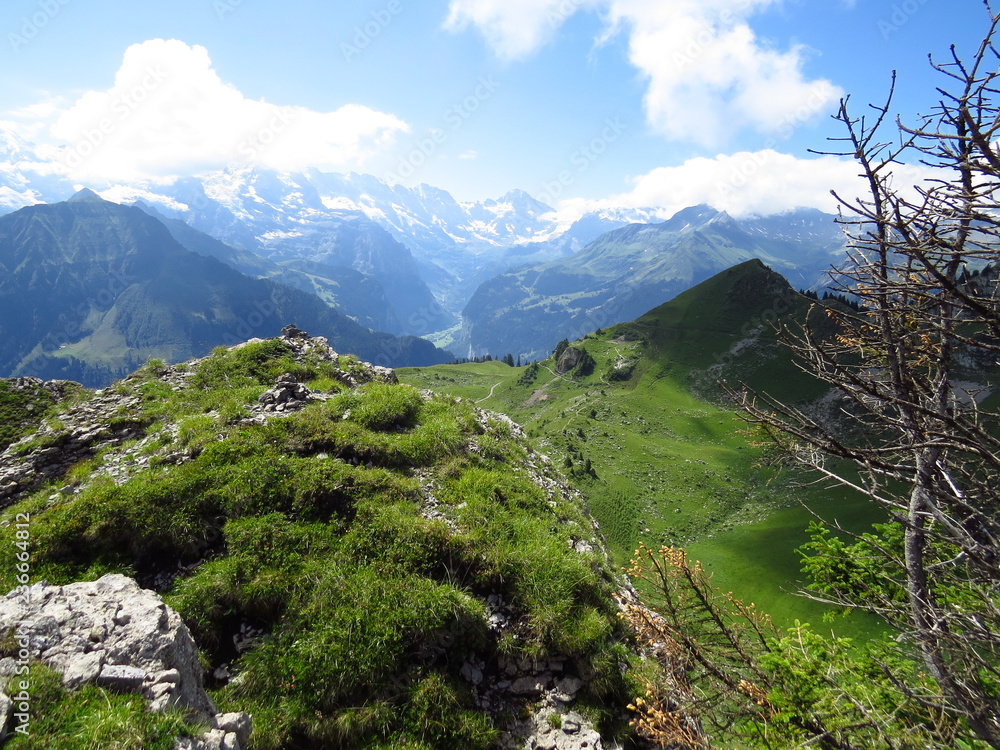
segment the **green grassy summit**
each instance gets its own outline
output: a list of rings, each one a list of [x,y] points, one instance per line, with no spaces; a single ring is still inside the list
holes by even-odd
[[[610,736],[628,731],[622,711],[635,692],[632,657],[612,596],[619,585],[579,496],[509,420],[483,411],[466,399],[437,395],[395,382],[393,375],[332,351],[322,339],[283,337],[216,351],[211,357],[181,365],[151,364],[42,426],[40,435],[16,442],[1,458],[4,466],[31,459],[65,434],[79,436],[84,415],[117,402],[132,431],[127,442],[92,442],[92,455],[51,471],[51,481],[3,510],[0,525],[13,540],[15,518],[30,517],[31,579],[60,584],[120,572],[162,592],[192,630],[214,682],[214,698],[221,709],[247,711],[254,716],[253,748],[487,748],[559,678],[580,678],[573,706]],[[57,697],[85,728],[94,724],[77,696]],[[13,554],[0,559],[0,581],[8,591],[18,582]],[[274,395],[285,382],[308,398],[283,402]],[[90,747],[94,737],[80,736],[65,747]],[[523,674],[540,683],[538,689],[516,682]]]

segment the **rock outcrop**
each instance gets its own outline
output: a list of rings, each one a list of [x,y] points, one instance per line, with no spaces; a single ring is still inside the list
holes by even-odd
[[[140,401],[138,396],[98,390],[91,399],[69,408],[49,424],[42,424],[33,435],[9,446],[0,456],[0,506],[10,505],[39,488],[46,483],[63,475],[68,467],[95,454],[99,448],[117,445],[140,435],[143,427],[136,421],[122,418],[123,414],[137,411]],[[61,381],[52,381],[42,387],[57,389],[62,385]]]
[[[579,349],[571,346],[566,348],[560,356],[556,364],[556,371],[560,374],[568,373],[579,365],[583,358],[583,352]]]
[[[16,442],[0,453],[0,508],[12,505],[46,484],[65,475],[70,467],[101,452],[104,472],[118,483],[124,482],[137,471],[147,468],[154,459],[162,463],[182,463],[194,456],[174,449],[155,451],[156,435],[146,436],[137,448],[133,446],[124,456],[113,449],[128,441],[143,438],[148,424],[140,418],[142,399],[135,389],[145,374],[132,374],[111,387],[94,392],[90,398],[69,406],[46,423],[41,424],[34,434]],[[339,355],[324,337],[311,337],[293,326],[286,326],[280,339],[290,348],[294,358],[301,361],[308,357],[338,364],[337,380],[350,388],[373,382],[398,383],[394,370]],[[257,421],[298,410],[319,396],[289,375],[283,375],[250,409]],[[183,390],[202,359],[181,364],[159,367],[157,378],[174,391]],[[24,385],[40,385],[61,400],[69,385],[66,381],[43,382],[35,378],[19,378],[9,382]],[[263,339],[252,339],[229,348],[234,351]],[[63,491],[70,494],[74,487],[67,485]]]
[[[64,686],[70,690],[89,682],[113,690],[144,695],[152,710],[181,709],[194,721],[208,724],[212,729],[200,740],[184,740],[184,750],[208,750],[213,747],[242,750],[248,746],[251,718],[245,714],[218,714],[203,686],[203,674],[194,640],[178,614],[153,592],[141,589],[135,581],[122,575],[107,575],[96,581],[54,587],[43,583],[18,588],[0,600],[0,632],[12,632],[18,648],[17,656],[0,659],[0,675],[14,675],[20,663],[40,661],[61,674]],[[0,693],[0,706],[7,697]]]

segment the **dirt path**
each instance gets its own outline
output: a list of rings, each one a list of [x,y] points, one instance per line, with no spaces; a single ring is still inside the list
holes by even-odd
[[[539,365],[546,370],[556,378],[563,380],[569,380],[562,375],[558,373],[548,366],[544,364]]]
[[[493,396],[496,388],[503,383],[503,381],[499,381],[492,386],[488,395],[487,396],[477,400],[475,403],[481,403],[487,400]]]

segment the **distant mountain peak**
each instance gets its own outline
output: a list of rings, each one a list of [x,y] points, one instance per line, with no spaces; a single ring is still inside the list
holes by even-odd
[[[487,199],[482,205],[488,208],[494,208],[498,206],[508,205],[518,209],[524,209],[538,214],[547,213],[554,210],[546,204],[539,201],[525,191],[520,189],[512,189],[498,199]]]
[[[538,200],[525,191],[520,189],[514,189],[509,191],[500,198],[500,202],[505,203],[510,203],[514,205],[527,206],[538,209],[539,208],[549,211],[553,210],[550,206]]]
[[[88,188],[83,188],[71,197],[67,202],[75,203],[86,202],[95,203],[99,202],[102,203],[106,201],[95,192]]]
[[[702,224],[719,216],[722,212],[707,204],[699,204],[682,209],[674,214],[668,221],[670,223],[679,223]]]

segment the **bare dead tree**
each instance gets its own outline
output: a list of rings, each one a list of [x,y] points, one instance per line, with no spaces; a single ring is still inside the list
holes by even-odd
[[[798,462],[839,483],[856,488],[885,509],[901,531],[899,538],[869,543],[879,584],[860,588],[848,580],[825,588],[823,597],[840,605],[875,612],[899,630],[939,687],[940,695],[909,695],[963,719],[977,738],[1000,749],[1000,413],[982,405],[988,373],[1000,361],[1000,203],[1000,123],[998,54],[994,44],[1000,18],[986,2],[990,25],[976,54],[966,63],[953,46],[946,62],[930,62],[944,79],[935,110],[913,128],[890,121],[890,101],[856,118],[844,99],[836,117],[846,132],[834,154],[855,159],[867,184],[866,195],[857,199],[841,198],[841,220],[849,239],[849,264],[837,279],[842,291],[857,297],[863,310],[815,306],[810,315],[832,318],[837,335],[821,335],[816,324],[783,333],[807,370],[839,391],[848,428],[836,427],[774,397],[743,391],[735,394],[752,420]],[[921,163],[936,176],[911,189],[903,190],[894,176],[900,163]]]

